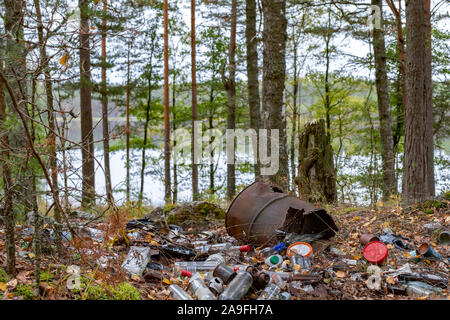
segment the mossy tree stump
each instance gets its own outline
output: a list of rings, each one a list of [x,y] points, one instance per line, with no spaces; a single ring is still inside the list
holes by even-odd
[[[322,119],[319,121],[307,124],[303,130],[299,135],[299,159],[298,174],[294,181],[298,186],[298,190],[300,198],[306,201],[313,202],[335,202],[337,199],[337,194],[335,170],[333,156],[333,150],[329,140],[327,137],[325,127],[325,121]]]

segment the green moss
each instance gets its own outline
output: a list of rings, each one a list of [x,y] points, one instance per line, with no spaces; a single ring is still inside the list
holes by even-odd
[[[141,296],[139,292],[135,287],[125,281],[115,286],[110,285],[105,288],[101,286],[97,285],[91,285],[88,290],[86,300],[141,300]],[[87,290],[80,290],[78,299],[83,298]],[[84,289],[86,288],[86,284],[82,283],[81,287]]]
[[[0,269],[0,282],[7,283],[9,280],[7,273],[1,268]]]
[[[167,214],[171,212],[171,211],[177,206],[173,204],[169,204],[165,206],[164,205],[163,212],[165,214]]]
[[[13,292],[14,294],[14,296],[21,296],[26,300],[33,300],[36,298],[34,293],[33,290],[30,285],[23,284],[19,284]]]
[[[139,292],[135,287],[130,284],[126,282],[125,282],[118,284],[115,288],[111,288],[110,290],[114,296],[114,300],[141,300],[141,296]]]
[[[204,201],[202,202],[197,202],[183,205],[175,206],[171,205],[164,208],[164,211],[168,210],[168,207],[172,207],[166,218],[166,222],[169,224],[173,224],[182,226],[186,221],[191,222],[197,222],[199,223],[213,219],[225,219],[226,212],[220,207],[214,204],[209,202]]]
[[[109,300],[110,298],[108,293],[103,287],[96,285],[94,285],[90,287],[86,298],[88,300]]]
[[[226,214],[226,212],[218,206],[212,203],[206,202],[201,202],[196,206],[195,211],[199,213],[203,217],[210,216],[215,218],[216,219],[224,219]]]
[[[166,219],[167,224],[178,224],[183,221],[186,217],[185,215],[181,215],[179,214],[177,215],[173,213],[172,213],[168,215]]]

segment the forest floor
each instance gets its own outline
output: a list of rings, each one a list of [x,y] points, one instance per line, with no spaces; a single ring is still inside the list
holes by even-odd
[[[64,241],[65,252],[62,258],[55,253],[54,238],[47,225],[42,226],[43,249],[41,267],[41,283],[38,290],[34,288],[34,256],[32,248],[32,229],[30,223],[16,226],[17,272],[16,277],[6,276],[5,230],[0,226],[0,289],[0,299],[125,299],[164,300],[171,299],[169,284],[178,284],[182,289],[188,290],[189,278],[176,277],[172,271],[174,261],[190,261],[193,257],[183,257],[183,253],[174,254],[162,249],[164,244],[173,243],[186,249],[194,241],[206,241],[210,243],[221,243],[230,239],[226,232],[223,219],[205,218],[203,222],[183,220],[183,230],[171,231],[167,222],[167,212],[166,208],[155,211],[142,228],[126,224],[132,218],[127,208],[121,208],[113,215],[88,223],[91,229],[85,228],[86,217],[77,215],[71,218],[71,225],[79,227],[80,238],[73,241]],[[448,283],[450,246],[439,243],[436,238],[440,231],[448,228],[450,220],[450,201],[444,198],[408,208],[392,207],[371,209],[347,206],[331,206],[326,208],[340,230],[332,239],[313,242],[312,272],[319,275],[319,280],[314,282],[292,283],[286,288],[291,294],[293,300],[317,299],[393,300],[400,299],[449,299],[447,288],[442,290],[442,295],[423,297],[394,293],[388,287],[397,285],[397,278],[388,272],[409,264],[411,271],[442,276]],[[366,282],[368,278],[367,269],[370,265],[364,258],[359,236],[365,233],[380,235],[387,227],[397,236],[402,236],[405,243],[414,248],[427,241],[442,257],[438,259],[411,255],[411,250],[402,250],[388,243],[389,256],[381,266],[382,272],[381,289],[369,289]],[[121,266],[131,246],[150,246],[150,260],[144,276],[128,276]],[[236,258],[235,264],[246,264],[256,266],[260,271],[269,269],[257,249]],[[244,299],[256,299],[261,291],[252,288]],[[425,227],[434,222],[435,227]],[[71,282],[76,287],[69,290]]]

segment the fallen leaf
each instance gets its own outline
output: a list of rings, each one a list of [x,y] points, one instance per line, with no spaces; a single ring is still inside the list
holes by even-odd
[[[7,284],[6,284],[2,282],[0,282],[0,289],[1,291],[5,291],[7,288]]]
[[[131,276],[131,279],[134,281],[140,281],[140,277],[138,275],[134,274]]]
[[[389,276],[386,280],[386,282],[392,285],[395,285],[396,283],[395,279],[391,276]]]
[[[169,279],[165,278],[164,277],[162,282],[166,284],[171,285],[172,283]]]
[[[339,278],[344,278],[346,277],[346,273],[343,271],[340,270],[336,272],[336,276]]]

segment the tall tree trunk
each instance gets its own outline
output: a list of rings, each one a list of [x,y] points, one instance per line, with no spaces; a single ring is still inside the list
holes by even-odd
[[[387,3],[395,17],[396,22],[397,34],[397,48],[399,56],[399,67],[401,78],[401,82],[402,102],[403,106],[405,105],[406,89],[405,81],[406,77],[406,60],[405,47],[405,43],[403,35],[403,28],[401,18],[401,0],[399,0],[399,4],[398,9],[395,5],[394,0],[386,0]]]
[[[68,130],[67,120],[67,116],[65,112],[62,112],[63,108],[62,107],[61,94],[60,90],[62,89],[58,85],[58,109],[62,118],[63,122],[60,126],[61,130],[60,133],[59,142],[61,147],[63,172],[64,196],[64,208],[66,212],[69,212],[71,206],[70,204],[69,197],[68,174],[67,175],[68,168],[67,164],[66,145],[66,141]]]
[[[173,116],[172,123],[172,129],[174,133],[176,129],[176,76],[175,72],[173,76],[172,95],[172,118]],[[178,201],[178,182],[177,165],[176,158],[174,155],[173,164],[173,198],[172,200],[175,205]],[[174,139],[174,149],[176,145],[176,142]]]
[[[389,200],[390,195],[396,193],[397,187],[395,177],[395,165],[393,147],[392,124],[392,117],[390,109],[390,100],[386,67],[386,55],[384,34],[382,29],[373,28],[373,43],[375,66],[375,74],[377,95],[380,124],[380,133],[382,145],[382,160],[383,182],[382,191],[383,189],[383,200],[385,201]],[[380,7],[380,12],[381,26],[383,23],[382,0],[372,0],[371,4]]]
[[[0,78],[0,127],[1,139],[0,141],[1,145],[3,192],[4,192],[3,199],[2,217],[5,225],[5,248],[7,260],[7,274],[16,275],[15,258],[15,222],[13,209],[12,184],[10,162],[8,130],[6,126],[7,115],[6,114],[5,97],[4,93],[3,80]],[[2,51],[0,53],[0,71],[3,71]]]
[[[171,202],[171,197],[170,158],[170,117],[169,94],[169,41],[168,18],[168,0],[164,0],[164,146],[165,168],[165,201],[167,205]]]
[[[260,108],[261,108],[260,104],[259,83],[258,76],[259,72],[258,65],[258,57],[257,46],[258,42],[256,28],[257,19],[256,0],[246,0],[246,31],[245,31],[247,51],[247,74],[248,82],[247,80],[248,92],[248,101],[250,112],[250,127],[258,133],[260,128],[261,115]],[[258,140],[256,146],[253,146],[255,158],[254,170],[255,172],[255,180],[260,180],[261,178],[260,165],[258,159],[258,146],[259,142]]]
[[[330,113],[331,109],[330,96],[330,84],[329,80],[330,72],[330,51],[331,29],[331,9],[328,9],[328,21],[326,34],[324,35],[325,39],[325,50],[326,60],[325,81],[324,85],[325,95],[325,99],[326,121],[327,137],[331,142],[331,120]]]
[[[46,41],[44,38],[44,29],[42,21],[42,17],[39,0],[34,0],[34,3],[36,11],[36,15],[38,26],[38,35],[40,46],[40,53],[42,69],[44,70],[45,85],[47,105],[47,109],[49,126],[49,131],[48,135],[50,152],[49,159],[49,165],[51,173],[52,182],[55,188],[56,197],[59,197],[58,178],[58,172],[56,148],[56,128],[54,104],[53,93],[53,85],[51,79],[50,69],[48,65],[49,63],[46,50]],[[54,207],[54,216],[57,223],[55,228],[56,238],[56,244],[58,253],[61,254],[63,250],[62,241],[61,214],[58,207]],[[33,101],[34,99],[34,84],[33,86]],[[33,124],[31,128],[34,128]]]
[[[107,199],[110,204],[114,202],[112,190],[111,175],[110,165],[109,146],[109,132],[108,109],[107,80],[107,53],[106,49],[107,27],[107,0],[103,0],[103,7],[102,30],[102,41],[101,45],[102,49],[102,94],[102,114],[103,136],[104,161],[105,173],[105,183]]]
[[[142,160],[141,175],[140,173],[141,179],[140,190],[139,194],[139,198],[138,202],[140,207],[142,205],[144,189],[145,168],[146,166],[146,153],[148,138],[148,130],[150,118],[150,111],[152,100],[152,81],[151,83],[152,75],[152,55],[151,53],[150,62],[150,70],[148,78],[148,85],[149,87],[148,92],[148,96],[146,110],[146,117],[144,127],[144,135],[142,151],[142,157],[141,162]]]
[[[214,105],[213,107],[214,99],[214,84],[215,80],[214,75],[211,80],[211,84],[210,88],[209,99],[210,107],[208,119],[209,128],[210,132],[214,127]],[[214,157],[215,153],[213,148],[210,153],[210,159],[209,178],[210,182],[209,187],[211,194],[215,194],[215,174]],[[210,137],[209,144],[212,145],[213,141],[213,137]]]
[[[271,182],[287,190],[288,186],[289,175],[286,132],[283,127],[284,111],[283,95],[285,87],[285,75],[286,71],[285,60],[285,56],[287,35],[286,31],[287,25],[287,21],[285,15],[286,1],[266,0],[262,1],[263,7],[264,19],[263,40],[264,45],[263,56],[263,90],[262,95],[263,99],[263,109],[266,113],[265,118],[270,114],[268,126],[270,130],[279,130],[279,135],[280,139],[279,146],[279,172],[269,177]]]
[[[405,101],[405,137],[404,152],[403,175],[403,201],[406,203],[425,200],[429,195],[428,179],[429,165],[427,127],[429,124],[427,117],[427,106],[424,98],[425,76],[424,64],[426,47],[426,36],[424,28],[424,0],[411,0],[406,3],[406,40],[407,45],[406,56],[406,91],[407,93]]]
[[[227,129],[235,129],[236,117],[236,84],[235,80],[236,70],[235,60],[236,42],[236,33],[237,11],[237,0],[232,0],[231,5],[231,18],[230,35],[228,68],[229,72],[228,79],[225,78],[224,69],[222,73],[222,80],[227,92],[227,103],[228,107],[227,120]],[[231,201],[235,194],[236,189],[235,166],[234,162],[235,158],[235,154],[233,149],[232,162],[227,164],[227,200]],[[231,159],[227,159],[228,163]]]
[[[40,281],[41,249],[41,241],[40,236],[41,224],[37,199],[36,175],[34,175],[32,183],[33,200],[33,216],[34,220],[33,249],[35,255],[34,260],[34,267],[35,287],[39,289]],[[62,255],[63,252],[61,226],[61,220],[59,210],[59,208],[54,208],[55,220],[58,219],[55,227],[56,239],[55,238],[58,255]],[[31,118],[35,120],[36,92],[36,81],[37,75],[32,81],[32,88],[31,103],[32,109]],[[38,30],[42,25],[42,18],[40,14],[39,2],[36,7],[38,27]],[[35,129],[34,122],[31,122],[31,133],[33,144],[35,141]],[[52,146],[50,146],[51,152],[50,159],[53,155],[56,160],[56,153],[52,150]],[[53,172],[54,168],[50,166],[52,170],[51,177],[52,175],[52,183],[55,183]],[[42,60],[41,64],[45,67],[46,62]],[[41,47],[43,47],[43,42],[40,40]],[[50,81],[50,74],[48,74],[48,81]],[[49,138],[51,145],[52,143],[51,138]],[[49,116],[49,121],[53,118]],[[49,163],[53,162],[51,158]],[[42,30],[37,32],[39,33],[43,31]],[[55,167],[56,165],[56,161],[55,159]],[[53,105],[53,100],[51,104]],[[51,96],[52,100],[53,96]],[[43,39],[43,32],[42,37]]]
[[[298,75],[297,56],[298,52],[297,47],[297,43],[295,37],[295,30],[293,30],[293,42],[292,40],[293,48],[293,96],[292,100],[293,104],[292,130],[290,151],[291,171],[292,191],[296,190],[295,189],[295,185],[294,180],[296,176],[295,149],[295,143],[297,136],[298,109],[297,107],[298,85]]]
[[[211,193],[211,194],[215,194],[216,190],[215,189],[215,176],[214,155],[214,150],[212,149],[210,153],[211,161],[209,167],[210,165],[209,172],[209,189]],[[208,118],[209,128],[211,131],[214,127],[213,122],[213,117],[211,114]],[[214,139],[210,138],[210,145],[212,144],[213,140]]]
[[[24,12],[26,5],[25,0],[4,0],[4,23],[6,39],[5,43],[6,45],[3,58],[5,71],[8,81],[20,103],[19,104],[20,109],[26,113],[29,87],[27,76],[27,50],[24,44]],[[10,156],[15,164],[11,169],[17,168],[18,173],[12,175],[18,177],[14,180],[20,181],[20,183],[12,182],[13,192],[13,210],[16,212],[23,208],[25,214],[33,210],[33,195],[32,191],[33,171],[32,167],[27,165],[28,159],[27,154],[29,149],[26,142],[24,125],[19,124],[10,134],[9,140],[11,151]],[[16,118],[14,108],[8,108],[11,118]],[[12,105],[12,100],[9,95],[5,97],[7,106]]]
[[[93,132],[92,113],[91,90],[91,69],[90,46],[89,8],[89,0],[79,0],[80,18],[80,49],[79,53],[80,57],[80,101],[81,123],[81,136],[82,158],[82,196],[81,207],[88,210],[95,202],[95,176],[94,153]]]
[[[432,93],[433,89],[432,80],[432,52],[431,29],[431,15],[430,0],[425,0],[424,28],[425,36],[424,70],[424,94],[425,112],[427,125],[426,130],[426,143],[428,150],[427,154],[428,170],[427,177],[428,175],[428,190],[430,198],[435,196],[434,160],[434,143],[433,134],[434,130],[433,127],[434,123],[433,112],[433,102]]]
[[[127,60],[127,71],[126,94],[126,195],[127,203],[131,202],[130,201],[130,73],[131,63],[130,59],[131,49],[131,42],[128,43]]]
[[[195,151],[197,144],[196,138],[194,132],[195,122],[198,118],[197,103],[197,91],[196,68],[196,28],[195,24],[196,4],[196,0],[191,0],[191,56],[192,88],[192,139],[191,143],[192,171],[192,187],[193,199],[194,201],[198,199],[199,190],[198,187],[198,165],[194,162],[196,162]]]
[[[399,78],[397,82],[397,86],[396,90],[401,94],[401,101],[397,105],[397,118],[395,122],[395,130],[393,134],[394,150],[394,158],[397,158],[399,144],[402,134],[404,126],[404,110],[406,94],[406,70],[405,72],[406,64],[405,43],[403,33],[403,27],[401,17],[401,0],[398,0],[398,9],[395,5],[394,0],[386,0],[387,3],[395,17],[397,30],[397,50],[399,57],[398,67],[399,73]],[[399,179],[396,177],[396,182]],[[396,171],[396,176],[398,176],[398,174]]]

